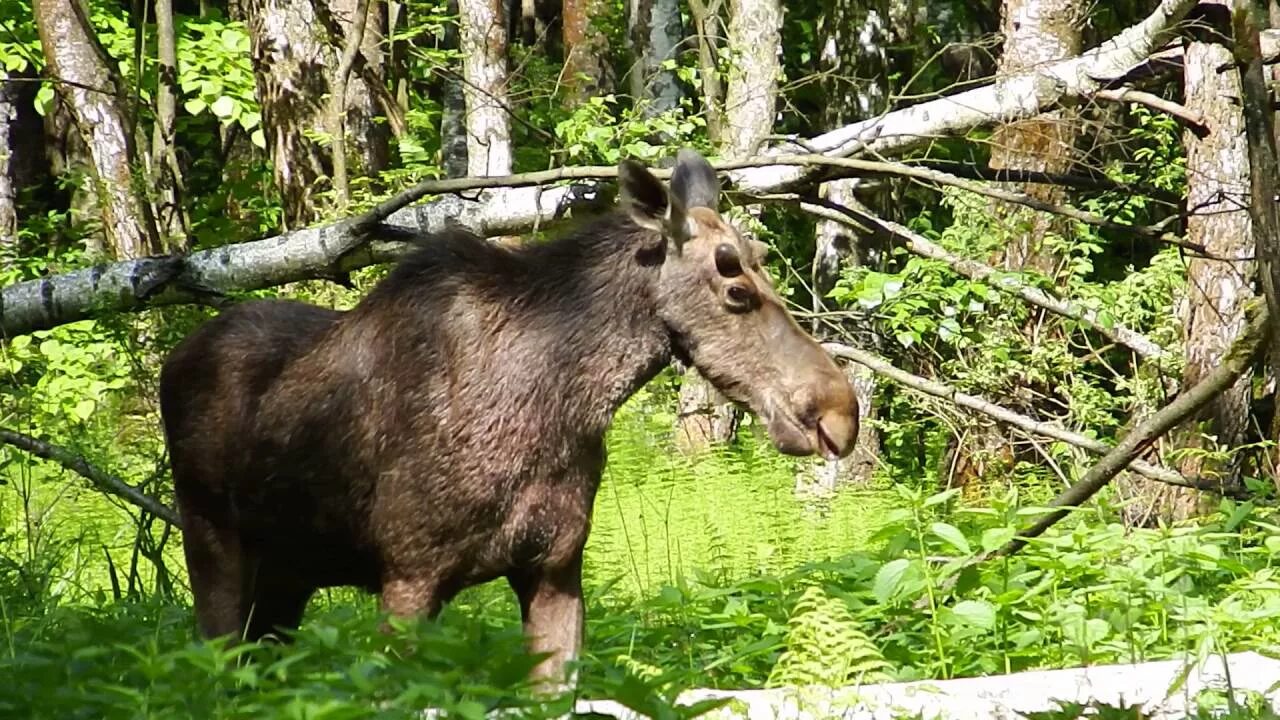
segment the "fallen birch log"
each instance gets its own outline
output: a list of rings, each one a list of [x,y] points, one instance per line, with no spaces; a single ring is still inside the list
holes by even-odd
[[[1211,658],[1188,669],[1186,659],[1046,671],[1034,671],[978,678],[884,684],[838,688],[805,687],[737,691],[700,689],[681,693],[678,702],[684,704],[713,699],[731,699],[731,704],[701,717],[718,720],[819,720],[831,718],[846,720],[888,720],[903,717],[937,718],[941,720],[1024,720],[1026,713],[1052,711],[1067,703],[1120,708],[1142,706],[1142,717],[1152,720],[1183,720],[1196,715],[1195,699],[1202,691],[1229,690],[1241,699],[1246,692],[1263,695],[1273,710],[1280,711],[1280,661],[1250,651]],[[642,720],[642,716],[613,701],[585,701],[577,703],[576,712],[623,720]],[[1185,671],[1185,681],[1178,682]]]

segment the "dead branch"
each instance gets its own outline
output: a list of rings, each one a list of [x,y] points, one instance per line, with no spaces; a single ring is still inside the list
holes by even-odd
[[[1225,258],[1209,256],[1206,249],[1201,245],[1187,241],[1158,227],[1131,225],[1117,223],[1102,216],[1067,205],[1047,202],[1024,193],[967,180],[936,169],[902,163],[831,157],[805,153],[804,155],[764,156],[750,159],[741,163],[725,162],[716,164],[717,170],[733,170],[745,167],[758,167],[768,164],[785,166],[830,167],[850,171],[854,176],[873,175],[887,175],[914,179],[958,188],[976,194],[1024,206],[1104,229],[1135,234],[1146,239],[1178,246],[1210,259],[1229,261],[1249,260],[1253,258]],[[847,175],[835,173],[819,179],[826,180],[843,178]]]
[[[1129,348],[1143,358],[1154,360],[1166,358],[1168,354],[1166,350],[1141,333],[1121,325],[1106,326],[1099,321],[1097,311],[1054,297],[1011,274],[1006,274],[980,262],[957,256],[905,227],[877,216],[854,200],[851,207],[820,199],[800,200],[792,196],[780,198],[789,202],[797,202],[802,210],[819,217],[860,229],[876,231],[897,239],[906,249],[919,256],[943,262],[954,271],[966,278],[986,283],[998,290],[1018,297],[1032,305],[1086,325],[1113,342]]]
[[[0,428],[0,442],[11,445],[38,457],[54,462],[88,480],[94,487],[107,494],[116,496],[175,527],[182,527],[177,513],[157,499],[147,494],[118,477],[96,467],[82,456],[70,450],[12,430]]]
[[[1055,510],[1041,517],[1030,527],[997,551],[998,555],[1008,555],[1018,552],[1031,539],[1040,535],[1068,514],[1070,508],[1078,507],[1098,492],[1126,467],[1135,467],[1136,458],[1148,450],[1158,439],[1228,388],[1248,369],[1265,345],[1264,341],[1269,335],[1269,314],[1265,303],[1255,301],[1246,311],[1249,316],[1245,330],[1236,340],[1221,364],[1196,385],[1177,396],[1174,400],[1139,425],[1111,450],[1078,482],[1049,503]],[[1200,487],[1217,492],[1224,490]]]
[[[1202,114],[1177,103],[1170,101],[1148,92],[1141,91],[1131,88],[1102,89],[1093,95],[1097,98],[1116,102],[1141,104],[1177,119],[1199,136],[1203,137],[1210,132],[1206,121]]]
[[[1114,449],[1104,443],[1065,429],[1055,424],[1036,420],[976,396],[967,394],[945,384],[909,373],[894,366],[886,360],[866,351],[838,343],[824,343],[823,347],[832,356],[856,362],[906,387],[947,401],[957,406],[967,408],[1024,431],[1061,441],[1097,455],[1106,455]],[[1136,459],[1136,455],[1124,465],[1135,472],[1153,480],[1171,485],[1234,495],[1240,491],[1222,487],[1217,483],[1198,478],[1188,478],[1174,471]]]

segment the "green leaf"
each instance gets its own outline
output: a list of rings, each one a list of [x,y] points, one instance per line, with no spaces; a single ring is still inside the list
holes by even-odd
[[[96,402],[91,399],[81,399],[75,406],[73,410],[73,414],[82,421],[87,421],[92,415],[96,408]]]
[[[981,600],[965,600],[956,604],[951,610],[951,614],[959,623],[984,630],[990,630],[994,628],[996,623],[996,609],[991,603]]]
[[[254,130],[251,136],[251,142],[256,146],[262,149],[266,149],[265,135],[261,128],[259,128]]]
[[[902,587],[906,572],[910,563],[909,559],[899,558],[887,563],[878,570],[873,582],[873,592],[879,602],[886,603],[898,593]]]
[[[961,531],[952,525],[944,522],[935,522],[930,527],[933,533],[964,555],[971,554],[971,549],[969,543]]]
[[[228,96],[222,95],[215,100],[211,107],[214,114],[220,118],[228,118],[232,116],[236,108],[236,104],[234,100]]]
[[[994,552],[1016,537],[1016,529],[1011,527],[1002,527],[1000,528],[990,528],[984,531],[981,538],[981,545],[984,552]]]
[[[193,98],[184,102],[184,109],[191,115],[198,115],[204,112],[208,105],[201,99],[197,98]]]

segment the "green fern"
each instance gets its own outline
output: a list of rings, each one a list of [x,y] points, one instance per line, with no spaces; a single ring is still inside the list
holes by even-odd
[[[769,686],[823,685],[832,687],[887,681],[891,667],[872,640],[861,630],[857,621],[843,602],[830,596],[818,585],[806,588],[789,619],[785,650],[771,672],[768,681]]]

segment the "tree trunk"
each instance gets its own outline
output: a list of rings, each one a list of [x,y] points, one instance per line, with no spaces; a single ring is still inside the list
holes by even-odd
[[[315,195],[329,184],[333,167],[331,144],[310,139],[327,137],[337,124],[326,98],[334,92],[343,48],[356,16],[357,0],[332,0],[328,5],[316,0],[245,0],[244,5],[252,42],[258,98],[262,105],[263,122],[276,185],[283,201],[286,227],[299,227],[315,219],[320,212]],[[381,28],[385,23],[385,5],[378,3],[378,15],[369,19],[366,33],[348,82],[343,122],[347,164],[360,175],[374,175],[388,164],[389,123],[374,120],[385,114],[377,98],[385,91],[378,87],[381,68]]]
[[[890,40],[888,23],[891,18],[887,0],[827,0],[818,23],[823,95],[827,103],[824,112],[825,127],[832,128],[877,115],[887,109],[889,68],[885,49]],[[874,373],[855,363],[845,365],[858,397],[861,429],[853,455],[837,461],[816,460],[803,468],[797,479],[797,492],[830,493],[840,484],[867,483],[874,472],[879,452],[879,436],[874,424],[877,382]],[[864,264],[870,254],[869,236],[861,236],[846,225],[821,220],[815,226],[815,250],[812,281],[815,313],[826,310],[825,295],[835,287],[843,267]],[[819,192],[831,201],[843,204],[854,195],[858,180],[840,180],[824,183]],[[844,330],[857,338],[856,346],[874,345],[875,337],[869,328],[845,322]],[[822,323],[815,321],[815,333]]]
[[[765,138],[772,133],[777,101],[781,47],[780,31],[782,12],[779,0],[730,0],[729,49],[733,58],[726,88],[721,155],[727,159],[746,158],[758,152]],[[676,437],[683,450],[697,452],[710,444],[731,440],[736,427],[738,410],[730,404],[698,372],[686,372],[683,378],[679,402]]]
[[[662,67],[664,62],[677,59],[684,36],[678,0],[629,0],[629,34],[634,60],[630,73],[630,91],[633,98],[642,104],[643,112],[648,116],[655,116],[677,108],[683,95],[682,88],[674,70]]]
[[[999,75],[1011,74],[1081,53],[1080,27],[1086,15],[1085,0],[1006,0],[1002,21],[1005,42],[998,68]],[[993,135],[990,165],[994,169],[1064,173],[1071,167],[1078,124],[1066,110],[1043,114],[1039,117],[1002,126]],[[1021,208],[998,204],[994,209],[1007,219],[1009,227],[1018,228],[1000,261],[1009,270],[1036,270],[1050,276],[1055,274],[1060,257],[1042,245],[1047,235],[1063,228],[1048,214],[1029,212]],[[1061,188],[1051,185],[1030,185],[1017,189],[1049,202],[1062,202],[1065,194]]]
[[[460,67],[458,74],[446,74],[442,80],[441,101],[441,166],[446,177],[465,177],[468,173],[468,136],[465,124],[466,112],[466,100]],[[460,35],[457,24],[451,23],[446,26],[444,39],[445,47],[452,50],[459,49]],[[450,15],[456,15],[458,11],[458,0],[450,0],[448,6]]]
[[[574,105],[600,92],[611,84],[608,77],[606,34],[592,25],[603,19],[608,8],[604,0],[563,0],[562,11],[562,30],[565,62],[561,78],[569,104]]]
[[[474,176],[503,175],[512,171],[512,150],[507,95],[508,72],[507,61],[507,28],[504,3],[500,0],[458,0],[461,19],[461,38],[466,116],[468,174]]]
[[[157,228],[162,237],[162,245],[167,249],[184,250],[190,224],[183,201],[184,183],[175,148],[175,131],[178,88],[176,37],[172,0],[155,0],[158,65],[158,83],[156,99],[156,117],[153,129],[150,164],[151,182],[155,198]]]
[[[114,62],[107,54],[89,23],[87,8],[78,0],[36,0],[34,10],[48,75],[59,79],[55,87],[71,112],[72,119],[86,147],[108,251],[117,258],[135,258],[161,251],[158,235],[141,180],[132,173],[139,160],[132,133],[133,123],[129,114],[122,80],[116,75]]]
[[[1002,12],[1003,52],[998,65],[999,76],[1011,75],[1080,54],[1082,41],[1080,28],[1086,15],[1086,0],[1005,0]],[[1065,173],[1071,167],[1079,124],[1070,110],[1058,110],[1033,118],[1003,125],[992,134],[990,167],[995,170]],[[1062,236],[1070,231],[1070,225],[1051,215],[996,201],[992,205],[993,214],[1000,218],[1009,235],[1006,247],[991,260],[993,265],[1012,271],[1035,271],[1054,278],[1062,258],[1044,243],[1052,235]],[[953,440],[953,453],[943,467],[946,484],[962,486],[998,479],[1012,471],[1016,458],[1010,439],[995,425],[975,425]],[[1029,184],[1015,189],[1046,202],[1061,203],[1065,195],[1062,188],[1047,184]],[[1031,408],[1019,408],[1025,412],[1033,412]]]
[[[1241,257],[1254,255],[1252,225],[1247,207],[1250,202],[1250,166],[1243,114],[1241,78],[1228,43],[1231,36],[1231,0],[1202,0],[1201,29],[1186,46],[1184,57],[1184,103],[1189,110],[1203,114],[1210,132],[1203,138],[1185,132],[1187,175],[1187,240],[1202,244],[1211,256]],[[1177,309],[1183,326],[1185,363],[1181,387],[1190,388],[1224,361],[1225,354],[1245,327],[1244,304],[1254,296],[1255,262],[1223,262],[1193,257],[1187,263],[1187,291]],[[1235,447],[1244,444],[1252,396],[1251,377],[1243,377],[1204,407],[1189,423],[1179,428],[1172,437],[1174,447],[1207,450],[1204,434],[1215,438],[1218,446]],[[1201,513],[1204,496],[1199,491],[1158,486],[1146,481],[1139,481],[1148,513],[1166,520],[1184,519]],[[1217,479],[1229,487],[1240,487],[1241,462],[1237,455],[1225,461],[1192,451],[1179,460],[1178,470],[1186,475]]]
[[[16,150],[14,132],[18,117],[18,81],[7,78],[0,82],[0,253],[8,254],[17,243],[17,231],[18,227],[17,212]]]
[[[718,12],[721,0],[713,0],[714,4],[711,8],[702,0],[689,0],[690,15],[697,41],[701,89],[706,111],[708,139],[717,147],[721,144],[723,137],[723,91],[720,80],[718,54],[721,23]]]

